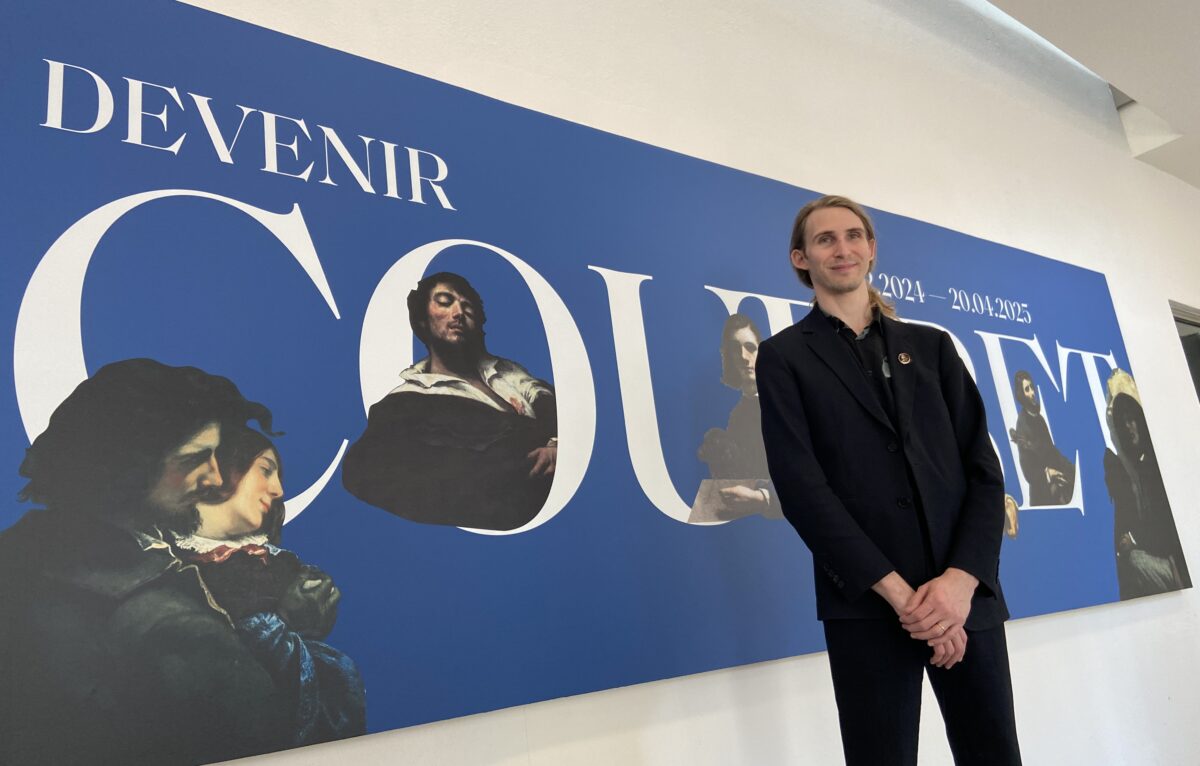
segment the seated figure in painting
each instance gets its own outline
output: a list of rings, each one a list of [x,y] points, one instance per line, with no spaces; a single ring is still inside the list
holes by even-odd
[[[731,520],[753,514],[761,514],[770,518],[782,518],[782,510],[770,482],[761,433],[761,419],[754,366],[761,335],[757,327],[749,317],[736,312],[726,320],[722,334],[721,352],[723,384],[740,392],[740,399],[731,412],[726,429],[714,428],[707,430],[697,456],[709,465],[711,479],[702,482],[689,519],[689,523]]]
[[[342,474],[344,488],[367,503],[416,522],[503,531],[520,528],[536,516],[549,493],[557,458],[557,411],[553,388],[512,361],[489,354],[484,341],[485,316],[482,298],[463,276],[445,272],[423,278],[407,298],[412,332],[428,347],[428,356],[400,373],[400,383],[385,397],[371,407],[365,432],[346,452]]]
[[[223,480],[220,495],[197,506],[200,523],[193,534],[175,534],[173,544],[181,561],[196,567],[205,586],[216,605],[227,614],[243,644],[270,675],[287,706],[292,747],[365,734],[365,705],[362,681],[354,664],[346,655],[322,642],[334,626],[340,594],[330,577],[315,567],[302,563],[294,553],[278,548],[284,515],[281,458],[268,438],[247,427],[228,427],[215,454]]]
[[[1149,436],[1139,394],[1132,376],[1121,370],[1115,370],[1108,380],[1108,424],[1116,451],[1107,450],[1104,459],[1105,480],[1114,509],[1114,540],[1120,598],[1126,599],[1190,587],[1191,581],[1161,475],[1155,450]]]
[[[1030,373],[1021,369],[1014,376],[1013,388],[1015,397],[1021,409],[1017,417],[1016,426],[1009,431],[1010,437],[1017,446],[1021,471],[1029,486],[1028,504],[1032,506],[1062,505],[1070,502],[1074,490],[1075,470],[1073,465],[1054,444],[1046,421],[1041,411],[1041,403]]]

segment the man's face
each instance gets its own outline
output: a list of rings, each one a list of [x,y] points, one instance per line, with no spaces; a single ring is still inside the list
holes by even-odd
[[[1021,406],[1035,415],[1040,411],[1040,405],[1038,401],[1036,389],[1030,379],[1026,378],[1021,378]]]
[[[807,219],[804,232],[805,250],[792,250],[791,259],[794,267],[807,270],[816,290],[834,294],[852,293],[862,286],[874,261],[876,250],[876,242],[868,238],[863,222],[851,210],[840,207],[830,207],[816,210]]]
[[[1133,447],[1140,447],[1140,429],[1137,420],[1131,417],[1124,423],[1124,427],[1128,436],[1129,442]]]
[[[478,319],[478,307],[447,283],[438,283],[431,292],[428,307],[428,328],[431,341],[438,344],[456,346],[469,343],[477,339],[479,334]]]
[[[183,518],[193,513],[196,504],[209,496],[213,489],[221,486],[222,482],[216,460],[215,453],[220,441],[220,429],[218,423],[210,423],[195,433],[190,438],[167,454],[158,481],[147,496],[147,503],[158,519],[166,521]]]
[[[753,331],[748,327],[743,327],[735,332],[731,339],[731,347],[730,352],[740,374],[742,389],[754,390],[756,384],[755,364],[757,356],[759,343]]]

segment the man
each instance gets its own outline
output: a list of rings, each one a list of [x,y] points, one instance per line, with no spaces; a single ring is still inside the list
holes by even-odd
[[[847,764],[916,764],[922,677],[926,668],[940,704],[956,764],[1020,764],[1014,721],[1003,622],[1008,615],[998,580],[998,563],[1004,516],[1002,473],[990,442],[980,395],[946,332],[894,321],[894,311],[866,281],[876,257],[875,233],[869,217],[859,205],[843,197],[826,196],[801,208],[792,231],[790,260],[801,280],[813,289],[817,304],[804,320],[765,341],[759,348],[757,376],[768,465],[785,514],[813,552],[818,616],[824,624]]]
[[[520,528],[536,516],[549,493],[557,458],[557,417],[554,390],[515,362],[488,354],[484,339],[485,314],[482,299],[465,278],[445,271],[423,278],[407,298],[412,332],[426,345],[430,355],[400,373],[400,384],[370,410],[366,432],[346,453],[342,475],[345,488],[363,501],[412,521],[503,531]]]
[[[1035,506],[1060,505],[1070,502],[1074,487],[1075,474],[1073,465],[1054,445],[1047,422],[1041,413],[1040,401],[1030,373],[1020,369],[1014,374],[1013,391],[1020,408],[1015,428],[1009,430],[1011,440],[1017,444],[1021,470],[1029,486],[1029,504]]]
[[[758,513],[770,518],[783,518],[777,497],[767,478],[766,456],[762,445],[757,385],[754,367],[761,338],[758,328],[748,316],[736,312],[725,320],[721,342],[722,384],[740,391],[741,397],[730,414],[726,429],[712,428],[706,431],[697,456],[708,464],[712,479],[702,482],[689,519],[689,523],[731,520]]]
[[[55,410],[46,429],[28,449],[19,471],[29,480],[20,497],[41,504],[0,535],[0,764],[165,764],[213,762],[277,749],[289,743],[289,715],[282,696],[236,635],[228,614],[213,601],[195,567],[184,564],[167,543],[167,532],[192,532],[198,523],[196,504],[222,483],[215,457],[223,426],[256,420],[269,430],[271,417],[265,406],[245,400],[231,381],[188,367],[169,367],[143,358],[108,364],[83,383]]]

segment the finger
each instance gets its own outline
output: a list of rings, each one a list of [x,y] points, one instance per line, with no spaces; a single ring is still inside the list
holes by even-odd
[[[924,632],[935,631],[940,634],[942,628],[948,629],[945,618],[932,614],[923,619],[917,620],[912,620],[905,622],[902,618],[902,626],[911,633],[920,633]]]
[[[940,644],[934,647],[933,654],[931,660],[931,664],[937,667],[942,667],[948,656],[948,651],[945,644]]]
[[[907,625],[917,624],[932,618],[935,612],[934,606],[927,601],[914,609],[904,612],[901,617],[901,621]]]
[[[953,650],[950,658],[946,666],[947,670],[962,661],[965,652],[965,636],[958,632],[956,632],[952,640]]]
[[[534,457],[533,468],[529,468],[529,473],[530,477],[534,477],[540,473],[542,466],[546,466],[546,456],[540,449],[536,449],[525,456],[530,457]]]
[[[923,584],[911,595],[904,608],[904,613],[908,614],[919,608],[924,602],[925,597],[928,591],[928,584]]]

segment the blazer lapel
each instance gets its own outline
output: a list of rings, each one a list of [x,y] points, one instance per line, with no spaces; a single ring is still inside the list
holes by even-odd
[[[908,432],[916,385],[915,380],[918,365],[927,364],[930,360],[918,359],[914,353],[907,325],[899,321],[884,317],[883,321],[888,357],[897,423],[902,432]]]
[[[892,422],[876,398],[858,365],[851,356],[852,352],[838,336],[836,331],[819,309],[814,307],[802,322],[803,331],[810,347],[819,358],[830,368],[858,402],[875,417],[890,429],[895,430]]]

